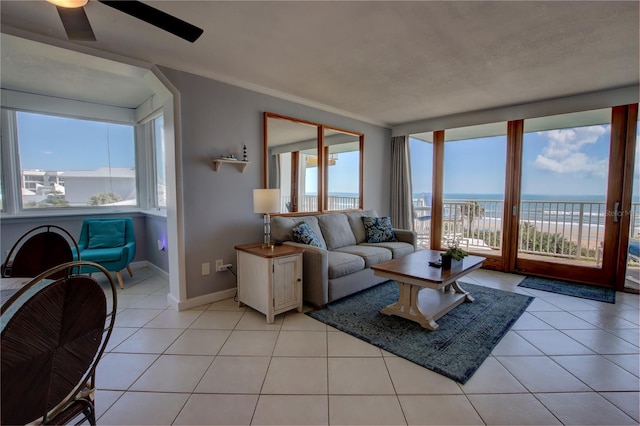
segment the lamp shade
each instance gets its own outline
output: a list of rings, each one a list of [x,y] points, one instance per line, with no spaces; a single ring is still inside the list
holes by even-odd
[[[253,189],[253,199],[254,213],[260,213],[264,214],[273,213],[278,213],[280,210],[280,189]]]
[[[85,6],[88,2],[88,0],[46,0],[50,3],[60,7],[67,8],[77,8]]]

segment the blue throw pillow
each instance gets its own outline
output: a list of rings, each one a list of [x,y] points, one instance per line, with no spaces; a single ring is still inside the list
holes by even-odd
[[[368,243],[391,242],[397,241],[391,222],[390,217],[362,217],[366,235],[366,239]]]
[[[326,245],[321,241],[313,229],[309,224],[305,222],[301,222],[296,226],[292,229],[293,237],[294,241],[300,243],[306,244],[312,246],[321,248],[326,249]]]
[[[105,221],[100,221],[90,222],[88,226],[88,234],[89,238],[88,243],[88,249],[108,248],[121,247],[125,245],[125,222],[121,220],[107,220]]]

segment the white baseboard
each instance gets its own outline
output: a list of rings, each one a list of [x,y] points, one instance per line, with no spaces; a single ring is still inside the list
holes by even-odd
[[[236,287],[234,287],[229,289],[216,292],[181,301],[179,301],[173,297],[170,293],[167,296],[168,303],[174,308],[180,311],[216,302],[234,297],[236,293]]]
[[[169,273],[163,270],[156,265],[148,261],[135,261],[137,262],[132,262],[129,264],[133,267],[149,267],[149,268],[154,270],[154,271],[168,280],[169,278]]]
[[[212,293],[181,301],[175,299],[171,293],[167,293],[167,300],[171,307],[180,311],[216,302],[234,297],[238,288],[234,287],[232,288]],[[168,280],[169,278],[169,274],[157,266],[147,261],[131,262],[131,267],[148,267],[164,277]]]

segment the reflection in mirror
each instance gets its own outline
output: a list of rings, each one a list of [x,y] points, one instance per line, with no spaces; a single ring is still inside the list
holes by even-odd
[[[363,135],[323,126],[323,142],[326,168],[325,183],[326,193],[325,210],[342,210],[362,208],[362,149]]]
[[[318,124],[270,113],[264,113],[265,160],[265,188],[279,188],[281,195],[281,213],[298,212],[310,212],[319,211],[318,198],[319,189],[318,172]]]

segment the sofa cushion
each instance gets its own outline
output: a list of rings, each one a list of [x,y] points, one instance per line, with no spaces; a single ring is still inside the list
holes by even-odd
[[[363,258],[356,255],[335,251],[328,251],[328,277],[331,279],[351,274],[360,270],[365,269],[365,262]]]
[[[347,253],[359,256],[364,259],[366,268],[370,267],[379,263],[387,261],[392,259],[392,253],[389,249],[376,245],[371,244],[367,245],[361,244],[363,245],[353,245],[340,248],[335,250],[340,252]]]
[[[368,246],[383,247],[391,252],[394,259],[407,255],[414,252],[414,245],[404,242],[383,242],[381,243],[362,243],[361,246]]]
[[[362,219],[366,233],[366,241],[369,243],[375,243],[393,241],[397,241],[393,229],[391,222],[390,217],[386,216],[387,217],[363,217]]]
[[[296,217],[290,216],[276,216],[271,219],[271,239],[275,242],[294,241],[293,236],[293,228],[303,222],[308,223],[312,229],[313,229],[321,243],[326,247],[326,243],[324,239],[320,228],[316,216],[300,216]]]
[[[321,248],[326,249],[326,245],[320,240],[318,236],[310,225],[306,222],[302,222],[296,226],[292,229],[293,239],[294,241],[312,246]]]
[[[362,219],[362,217],[378,217],[378,213],[374,210],[370,210],[366,211],[344,212],[347,217],[351,228],[353,232],[356,239],[356,244],[362,243],[366,241],[366,233]]]
[[[356,244],[356,239],[351,229],[346,215],[342,213],[333,213],[329,214],[323,214],[318,216],[318,222],[328,250],[333,250],[342,247]]]
[[[125,221],[116,219],[112,220],[89,221],[88,225],[88,243],[87,248],[90,249],[111,248],[124,246],[125,242]]]

